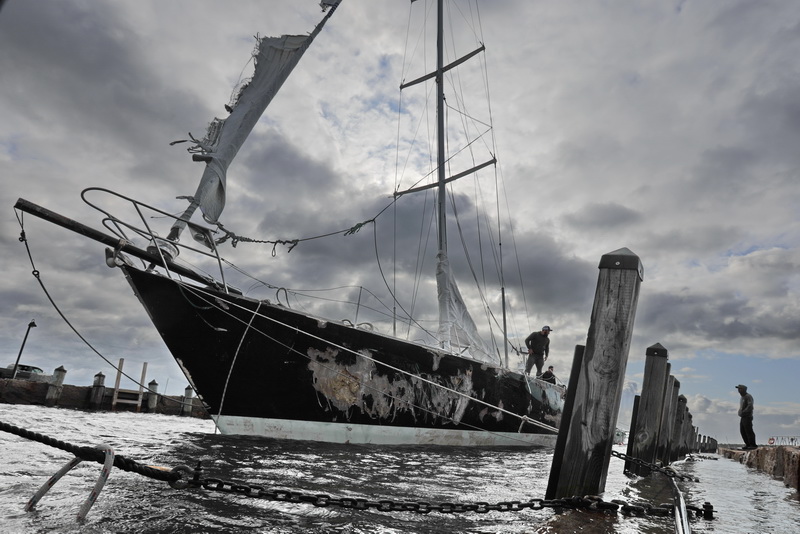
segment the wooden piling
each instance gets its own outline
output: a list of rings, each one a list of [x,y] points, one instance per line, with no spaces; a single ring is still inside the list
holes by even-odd
[[[681,443],[684,422],[686,414],[686,405],[687,401],[685,396],[681,394],[678,396],[673,430],[672,434],[668,461],[666,463],[668,464],[674,462],[680,457]]]
[[[94,377],[94,380],[90,395],[89,408],[93,410],[98,410],[102,408],[102,405],[105,394],[105,389],[104,382],[105,376],[102,372],[98,372]]]
[[[671,364],[667,363],[664,392],[662,407],[661,421],[656,453],[656,459],[663,461],[664,453],[668,446],[672,425],[673,418],[671,416],[672,403],[677,401],[677,393],[673,391],[675,379],[670,373],[671,368]]]
[[[552,470],[546,498],[558,498],[576,495],[598,494],[604,491],[607,472],[615,431],[640,285],[643,278],[643,269],[639,258],[628,249],[623,248],[603,256],[600,261],[598,282],[587,341],[578,373],[571,375],[569,389],[574,391],[574,405],[570,418],[563,417],[558,439],[566,439],[563,451],[553,456],[553,466],[559,466],[556,482]]]
[[[633,439],[632,456],[648,463],[654,463],[656,459],[659,432],[661,424],[661,415],[663,410],[664,390],[666,383],[668,351],[661,344],[657,343],[646,349],[646,358],[642,391],[636,426],[636,433]],[[632,471],[639,476],[645,476],[650,473],[650,469],[644,466],[635,466]]]
[[[678,405],[680,386],[680,381],[671,376],[672,390],[664,393],[670,395],[670,405],[667,417],[667,428],[664,443],[664,449],[660,451],[659,458],[664,465],[668,465],[671,461],[672,451],[675,441],[676,425],[678,418]]]
[[[62,366],[55,369],[50,383],[47,390],[45,401],[45,406],[51,407],[56,405],[58,402],[63,390],[63,384],[67,370]]]
[[[634,398],[631,420],[626,451],[626,455],[629,457],[633,456],[634,436],[636,432],[636,427],[641,396],[637,394]],[[634,472],[632,462],[628,459],[626,459],[624,464],[623,471],[625,473],[630,473]]]
[[[191,415],[193,408],[193,391],[190,385],[185,388],[185,389],[181,404],[181,415],[184,416]]]
[[[124,358],[120,358],[118,363],[116,379],[112,397],[111,408],[112,411],[115,411],[118,400],[119,388],[122,374],[122,370],[124,365]]]
[[[571,387],[567,389],[565,401],[562,411],[561,421],[554,451],[554,457],[562,457],[565,449],[566,443],[567,431],[569,427],[569,422],[572,418],[575,396],[575,390]],[[556,494],[562,463],[553,461],[551,468],[546,495]],[[570,380],[579,375],[583,357],[585,346],[581,345],[576,345],[574,351],[573,358],[573,362],[570,374]]]
[[[158,384],[155,379],[148,384],[147,403],[148,412],[153,412],[156,408],[158,401]]]

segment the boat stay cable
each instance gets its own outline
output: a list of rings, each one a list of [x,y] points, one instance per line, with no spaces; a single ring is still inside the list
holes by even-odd
[[[108,359],[91,344],[78,330],[67,317],[55,301],[53,297],[50,293],[42,278],[41,273],[37,268],[30,248],[24,226],[23,217],[17,212],[16,217],[21,229],[21,234],[18,240],[25,245],[26,250],[32,269],[32,274],[36,279],[48,300],[58,314],[66,324],[90,350],[98,356],[117,372],[131,381],[136,385],[150,391],[149,387],[143,384],[137,379],[129,375]],[[181,403],[181,401],[169,398],[164,394],[159,396],[169,402]]]

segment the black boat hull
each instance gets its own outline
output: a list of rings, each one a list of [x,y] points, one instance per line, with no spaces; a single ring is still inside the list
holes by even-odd
[[[564,388],[528,378],[511,371],[346,324],[322,320],[276,304],[176,281],[163,275],[123,265],[124,273],[178,364],[223,433],[345,443],[454,445],[459,446],[554,446],[563,404]]]

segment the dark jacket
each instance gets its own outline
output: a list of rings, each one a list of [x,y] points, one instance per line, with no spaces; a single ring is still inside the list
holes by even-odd
[[[754,405],[754,401],[752,395],[747,392],[740,400],[740,407],[738,413],[739,417],[753,417]]]
[[[539,331],[529,334],[525,341],[525,344],[528,349],[532,350],[534,354],[549,356],[549,348],[550,340],[548,336],[544,335]]]

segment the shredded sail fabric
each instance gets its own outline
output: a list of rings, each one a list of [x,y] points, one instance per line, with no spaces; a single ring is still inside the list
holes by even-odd
[[[198,206],[206,222],[216,225],[225,205],[226,172],[233,159],[269,104],[338,5],[340,0],[323,0],[320,5],[324,11],[332,9],[309,35],[284,35],[280,37],[257,38],[257,45],[253,54],[255,66],[253,77],[239,92],[235,102],[225,107],[231,114],[225,119],[215,118],[210,124],[203,140],[192,138],[194,145],[188,149],[194,154],[193,159],[207,163],[196,191],[190,201],[190,205],[180,218],[173,225],[168,240],[177,240]]]
[[[255,70],[252,80],[241,90],[229,117],[225,119],[216,119],[210,124],[205,138],[201,141],[196,141],[193,150],[208,158],[206,167],[194,197],[202,212],[204,219],[211,224],[216,223],[225,205],[226,172],[231,162],[269,104],[300,59],[310,43],[311,36],[285,35],[278,38],[270,37],[259,39],[255,55]]]
[[[440,251],[437,255],[437,267],[436,272],[439,303],[439,324],[438,337],[444,349],[460,351],[466,349],[466,355],[476,360],[489,363],[497,363],[498,357],[493,355],[478,333],[477,328],[461,296],[451,269],[448,257],[444,252]]]

